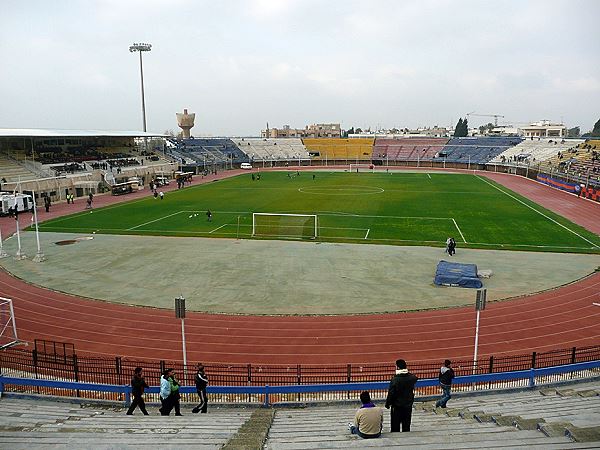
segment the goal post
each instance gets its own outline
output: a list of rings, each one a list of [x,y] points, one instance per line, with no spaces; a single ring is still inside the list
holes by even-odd
[[[252,220],[252,236],[280,237],[285,238],[314,239],[318,237],[318,220],[317,215],[299,214],[267,213],[253,213]]]
[[[350,167],[350,172],[369,172],[373,173],[375,172],[375,168],[374,164],[370,163],[368,163],[358,164],[354,163],[349,165]]]
[[[3,349],[19,343],[12,301],[11,299],[0,297],[0,349]]]

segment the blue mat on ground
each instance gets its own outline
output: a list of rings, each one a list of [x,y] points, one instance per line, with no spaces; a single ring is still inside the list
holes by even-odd
[[[483,285],[477,275],[477,266],[474,264],[467,264],[450,262],[442,260],[437,264],[436,274],[434,280],[434,284],[439,285],[460,287],[469,288],[481,288]]]

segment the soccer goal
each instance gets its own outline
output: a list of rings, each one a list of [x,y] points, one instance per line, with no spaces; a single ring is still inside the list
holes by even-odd
[[[355,164],[350,164],[350,172],[356,172],[354,173],[363,172],[369,172],[374,173],[375,171],[375,166],[372,164],[359,164],[353,163]]]
[[[16,344],[19,342],[17,335],[17,330],[14,315],[14,311],[11,299],[0,297],[0,349],[6,348]]]
[[[263,213],[253,213],[252,236],[259,236],[289,238],[306,239],[315,239],[318,235],[318,222],[317,215],[293,214]]]

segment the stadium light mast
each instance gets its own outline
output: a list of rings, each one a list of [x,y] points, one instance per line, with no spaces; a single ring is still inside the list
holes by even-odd
[[[147,43],[135,43],[129,47],[129,51],[133,53],[135,52],[139,52],[140,69],[141,83],[141,95],[142,103],[143,125],[143,131],[146,132],[147,130],[146,117],[145,106],[144,83],[143,72],[142,53],[151,51],[152,45]]]

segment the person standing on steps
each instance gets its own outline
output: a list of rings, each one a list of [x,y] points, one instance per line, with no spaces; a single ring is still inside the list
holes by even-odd
[[[455,376],[453,369],[451,367],[451,360],[446,359],[443,366],[441,367],[439,375],[439,382],[442,389],[442,395],[440,399],[436,402],[436,407],[446,408],[446,404],[451,398],[451,389],[452,381]]]
[[[178,381],[175,377],[173,368],[171,369],[169,378],[168,379],[170,386],[170,394],[169,398],[170,404],[175,410],[175,416],[182,416],[180,409],[180,393],[179,391],[180,385]]]
[[[390,382],[385,407],[391,410],[391,432],[410,432],[410,428],[412,415],[412,410],[414,399],[414,388],[418,378],[413,374],[408,371],[406,362],[402,359],[396,360],[396,373]]]
[[[197,372],[195,377],[195,381],[196,387],[200,402],[192,411],[192,413],[207,413],[207,405],[208,401],[207,397],[206,388],[208,384],[208,378],[205,373],[205,369],[203,364],[198,364]]]
[[[144,389],[149,387],[145,381],[142,375],[142,367],[136,367],[131,382],[133,400],[126,414],[131,416],[136,407],[139,407],[140,411],[145,415],[149,415],[145,407],[145,403],[143,397]]]
[[[173,406],[170,401],[171,397],[171,388],[169,378],[173,370],[169,368],[164,370],[160,380],[160,400],[162,405],[159,411],[162,416],[169,416]]]

